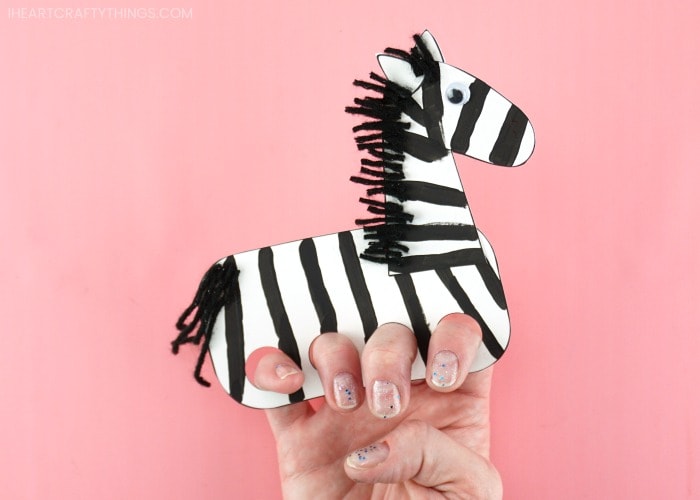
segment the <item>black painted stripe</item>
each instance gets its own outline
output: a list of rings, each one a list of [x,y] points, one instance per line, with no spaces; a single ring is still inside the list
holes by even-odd
[[[398,264],[390,263],[390,270],[401,274],[417,272],[442,268],[479,264],[483,262],[485,258],[482,249],[478,248],[470,248],[437,254],[411,255],[403,255]]]
[[[478,237],[477,231],[475,225],[457,224],[433,224],[417,225],[408,224],[402,227],[401,241],[408,241],[453,240],[463,240],[476,241]]]
[[[460,190],[426,182],[416,181],[401,181],[394,183],[387,183],[385,190],[386,194],[391,195],[403,200],[411,200],[424,202],[442,206],[461,207],[467,206],[467,201],[464,192]]]
[[[342,258],[345,271],[361,320],[364,332],[365,342],[369,339],[376,329],[378,325],[375,310],[369,292],[361,266],[351,232],[347,231],[338,233],[339,247]]]
[[[425,318],[425,315],[417,295],[413,280],[409,274],[404,274],[400,275],[396,275],[395,278],[408,313],[412,329],[416,338],[418,350],[424,363],[427,365],[427,355],[431,334]]]
[[[507,309],[505,296],[501,280],[497,275],[491,265],[487,262],[480,263],[476,265],[478,271],[484,283],[495,303],[503,310]]]
[[[273,323],[278,340],[278,347],[286,354],[301,368],[301,359],[299,351],[289,319],[282,299],[274,266],[274,256],[271,247],[264,247],[259,250],[258,257],[258,263],[262,286],[267,304],[269,313]],[[302,401],[304,397],[303,389],[300,389],[289,396],[291,403]]]
[[[475,128],[476,123],[482,112],[485,100],[490,90],[489,86],[481,80],[477,79],[470,86],[470,96],[469,100],[462,108],[456,129],[451,140],[451,148],[457,152],[465,152],[468,150],[471,136]]]
[[[232,288],[232,294],[234,298],[224,308],[225,330],[225,335],[227,346],[227,357],[229,377],[229,393],[236,401],[241,402],[243,397],[245,377],[244,329],[242,307],[239,283],[236,275],[233,283],[227,285]],[[235,268],[235,260],[233,256],[230,256],[226,259],[231,259]]]
[[[487,325],[450,269],[438,269],[436,273],[458,304],[464,313],[470,316],[477,321],[481,328],[482,332],[482,341],[489,352],[494,358],[498,359],[504,354],[504,348],[499,344],[490,328]]]
[[[497,165],[508,166],[512,166],[518,153],[527,124],[527,118],[521,110],[513,104],[508,112],[503,124],[500,130],[499,135],[489,157],[489,161]]]
[[[312,239],[305,239],[300,242],[299,251],[300,259],[307,281],[308,287],[320,324],[320,333],[333,332],[337,332],[337,322],[336,313],[324,283],[323,278],[319,264],[315,244]]]

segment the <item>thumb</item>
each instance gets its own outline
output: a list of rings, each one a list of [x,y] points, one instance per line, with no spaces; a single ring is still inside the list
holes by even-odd
[[[404,422],[378,442],[353,452],[346,458],[345,471],[350,478],[358,482],[367,483],[398,483],[410,480],[427,488],[443,493],[452,493],[458,496],[480,499],[502,499],[502,485],[499,474],[491,463],[485,458],[455,441],[446,434],[421,421],[411,420]]]

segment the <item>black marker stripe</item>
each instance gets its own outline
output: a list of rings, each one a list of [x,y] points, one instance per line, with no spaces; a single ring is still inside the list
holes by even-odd
[[[408,224],[402,227],[402,233],[400,239],[403,241],[457,240],[463,240],[476,241],[478,237],[477,231],[474,225],[458,224],[434,224],[416,225]]]
[[[225,331],[225,335],[227,346],[227,357],[229,376],[229,393],[236,401],[241,402],[243,397],[245,373],[244,332],[242,307],[240,289],[237,276],[236,276],[233,283],[227,285],[232,287],[234,299],[224,307]],[[235,260],[233,256],[230,256],[226,259],[231,259],[235,268]]]
[[[489,352],[494,358],[498,359],[504,354],[504,348],[499,344],[491,330],[478,312],[450,269],[440,269],[435,272],[456,301],[463,312],[476,320],[480,326],[482,331],[482,341]]]
[[[425,126],[426,119],[425,114],[423,110],[417,102],[411,97],[403,101],[403,105],[402,109],[411,119],[421,126]]]
[[[471,136],[473,132],[477,121],[482,112],[485,100],[491,88],[483,81],[476,79],[470,86],[470,95],[469,100],[462,108],[456,129],[451,140],[451,145],[452,149],[458,152],[465,152],[468,150]]]
[[[301,262],[307,281],[308,287],[320,324],[320,333],[333,332],[337,332],[337,322],[336,313],[324,283],[323,278],[319,264],[315,245],[312,239],[305,239],[300,242],[299,253]]]
[[[415,200],[442,206],[461,207],[467,206],[467,201],[464,192],[460,190],[426,182],[416,181],[401,181],[396,183],[397,192],[394,192],[394,186],[387,185],[385,190],[387,194],[406,200]]]
[[[390,264],[390,270],[401,274],[417,272],[442,268],[479,264],[483,262],[485,258],[483,252],[480,248],[469,248],[439,254],[407,255],[402,256],[398,265]]]
[[[351,232],[346,231],[338,233],[339,247],[342,258],[345,271],[362,323],[366,342],[374,332],[378,325],[375,310],[369,292],[361,266]]]
[[[424,162],[433,162],[448,155],[448,151],[445,147],[442,139],[435,139],[426,137],[410,132],[405,132],[405,140],[403,147],[404,152]]]
[[[490,264],[486,261],[475,265],[485,285],[494,301],[502,310],[506,310],[506,301],[501,280],[499,278]]]
[[[269,247],[264,247],[259,250],[258,261],[261,282],[268,308],[278,339],[278,347],[286,354],[301,368],[301,360],[297,343],[281,296],[274,266],[274,258],[272,249]],[[304,396],[303,389],[301,389],[289,395],[290,403],[304,401]]]
[[[442,133],[440,127],[440,123],[444,111],[439,77],[433,82],[426,74],[422,87],[422,100],[424,112],[426,119],[425,125],[429,138],[438,141],[442,141]]]
[[[403,274],[394,276],[406,307],[414,334],[416,338],[418,350],[424,362],[427,366],[427,355],[431,334],[425,318],[425,315],[417,295],[413,280],[409,274]]]
[[[513,104],[508,112],[503,124],[500,130],[498,138],[490,154],[489,159],[494,164],[506,166],[512,166],[519,150],[528,120],[522,111]]]

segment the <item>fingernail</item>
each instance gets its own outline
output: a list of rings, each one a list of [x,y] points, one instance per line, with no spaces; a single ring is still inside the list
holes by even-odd
[[[376,443],[354,451],[347,457],[346,462],[350,467],[358,469],[370,468],[377,465],[386,460],[389,454],[389,447],[384,443]]]
[[[382,418],[390,418],[395,416],[399,413],[401,408],[400,401],[400,395],[396,385],[388,381],[378,380],[374,382],[372,390],[372,403],[374,414]]]
[[[431,382],[438,387],[449,387],[453,385],[457,379],[458,367],[458,359],[455,353],[447,350],[444,350],[437,353],[434,357],[432,367]]]
[[[333,381],[335,401],[339,408],[346,409],[357,407],[357,385],[353,376],[348,373],[341,373],[336,375]]]
[[[279,364],[275,366],[275,370],[276,374],[280,379],[284,379],[290,376],[295,374],[300,373],[298,369],[288,364]]]

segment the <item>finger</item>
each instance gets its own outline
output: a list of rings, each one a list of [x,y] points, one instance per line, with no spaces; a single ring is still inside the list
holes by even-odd
[[[264,410],[275,439],[278,440],[280,435],[284,432],[294,432],[295,428],[294,424],[304,421],[313,415],[314,411],[308,401],[302,401],[297,403],[291,404],[277,408]]]
[[[460,389],[461,392],[484,400],[488,400],[490,396],[494,367],[493,365],[477,372],[473,372],[469,374],[465,382]]]
[[[389,323],[379,327],[369,339],[363,351],[361,360],[362,370],[370,411],[379,418],[391,418],[400,414],[403,409],[408,407],[410,394],[410,378],[411,366],[416,356],[416,341],[412,331],[403,325],[395,323]]]
[[[462,446],[447,435],[421,421],[411,420],[402,423],[381,441],[352,452],[345,461],[345,472],[353,480],[364,483],[398,483],[410,480],[443,493],[451,493],[460,498],[480,498],[489,499],[502,497],[502,486],[499,474],[487,459],[466,447]]]
[[[254,370],[252,381],[255,386],[263,390],[286,394],[290,394],[302,387],[304,380],[304,376],[302,371],[291,358],[281,351],[277,349],[270,349],[262,356]]]
[[[288,394],[294,393],[302,387],[304,380],[303,372],[299,368],[288,356],[278,349],[266,349],[261,356],[250,355],[253,360],[248,362],[252,364],[257,360],[257,366],[245,367],[253,372],[251,379],[252,383],[260,389],[279,393]],[[278,436],[282,430],[290,428],[295,421],[312,413],[309,403],[305,401],[265,411],[274,435]]]
[[[450,314],[440,321],[432,334],[428,351],[428,368],[426,372],[426,381],[435,391],[448,392],[460,388],[464,383],[482,340],[481,330],[477,322],[469,316],[462,314]]]
[[[311,345],[309,354],[312,363],[319,373],[324,389],[326,401],[330,407],[337,411],[351,411],[360,406],[364,398],[360,383],[361,375],[359,354],[351,340],[343,335],[335,333],[325,333],[316,338]]]

